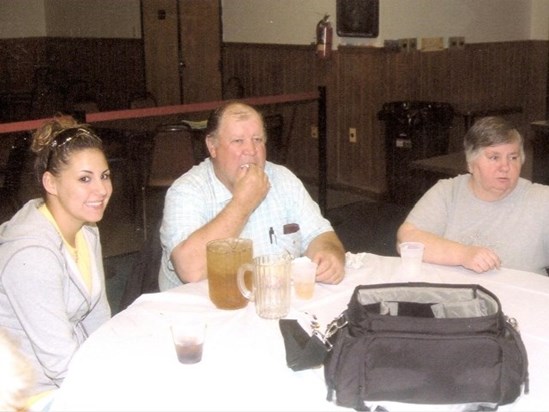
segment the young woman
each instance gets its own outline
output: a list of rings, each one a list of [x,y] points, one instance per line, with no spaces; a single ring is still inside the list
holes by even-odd
[[[35,132],[31,148],[36,155],[35,169],[44,197],[28,201],[11,219],[0,226],[0,326],[6,329],[19,343],[24,354],[34,367],[37,383],[33,392],[37,396],[58,387],[64,379],[71,358],[87,336],[112,316],[106,295],[99,234],[96,224],[102,218],[112,192],[110,173],[100,138],[86,125],[78,124],[72,117],[57,116]]]

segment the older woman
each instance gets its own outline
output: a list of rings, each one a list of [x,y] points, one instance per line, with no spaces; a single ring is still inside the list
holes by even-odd
[[[95,223],[101,220],[112,192],[109,167],[102,149],[102,142],[88,126],[76,123],[73,118],[60,116],[48,122],[33,135],[32,149],[36,154],[35,170],[42,186],[43,198],[30,200],[11,219],[0,226],[0,327],[4,328],[20,343],[22,351],[34,367],[37,385],[32,392],[36,395],[57,388],[64,378],[71,358],[87,336],[112,316],[107,300],[99,234]]]
[[[479,273],[497,269],[501,266],[545,274],[545,267],[549,266],[549,187],[531,182],[519,176],[525,159],[522,136],[509,122],[497,117],[486,117],[477,121],[464,137],[465,152],[469,173],[437,182],[416,204],[397,232],[397,242],[418,241],[425,244],[424,261],[446,265],[459,265]]]

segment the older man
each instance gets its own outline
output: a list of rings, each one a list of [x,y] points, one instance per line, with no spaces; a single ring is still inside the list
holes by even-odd
[[[254,255],[281,252],[289,239],[282,228],[287,224],[299,224],[299,231],[291,237],[299,236],[301,245],[300,254],[304,253],[318,264],[317,282],[338,283],[343,279],[345,254],[343,246],[327,220],[322,217],[318,205],[313,201],[300,180],[285,167],[266,161],[266,136],[261,114],[251,106],[236,101],[223,104],[210,115],[206,132],[206,143],[210,157],[179,178],[169,189],[166,196],[162,226],[160,230],[163,252],[159,281],[160,290],[165,290],[179,285],[183,282],[192,282],[207,278],[206,245],[211,240],[230,237],[240,237],[253,239]]]

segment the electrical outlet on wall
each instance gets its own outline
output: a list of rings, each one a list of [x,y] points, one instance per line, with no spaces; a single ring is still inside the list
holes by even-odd
[[[448,48],[451,49],[463,49],[465,44],[465,40],[463,36],[459,36],[457,37],[449,37],[448,40]]]
[[[386,40],[388,39],[384,40],[384,48],[389,51],[399,51],[401,48],[399,42],[399,40]]]
[[[350,143],[356,143],[357,141],[357,132],[356,128],[349,128],[349,139]]]
[[[314,139],[318,139],[318,126],[314,125],[311,125],[311,133],[310,133],[312,138]]]
[[[409,38],[408,41],[408,51],[413,51],[417,50],[417,38]]]

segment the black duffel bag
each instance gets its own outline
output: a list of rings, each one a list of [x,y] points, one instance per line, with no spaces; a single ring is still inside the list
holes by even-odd
[[[346,310],[343,314],[344,321],[338,320],[337,332],[329,339],[334,346],[324,359],[324,370],[328,391],[328,399],[338,405],[361,410],[370,410],[368,404],[377,401],[394,401],[419,404],[470,404],[479,409],[496,409],[500,405],[512,403],[523,393],[528,393],[528,370],[527,353],[514,321],[503,314],[499,300],[493,293],[479,285],[418,283],[395,283],[360,286],[356,287]]]

